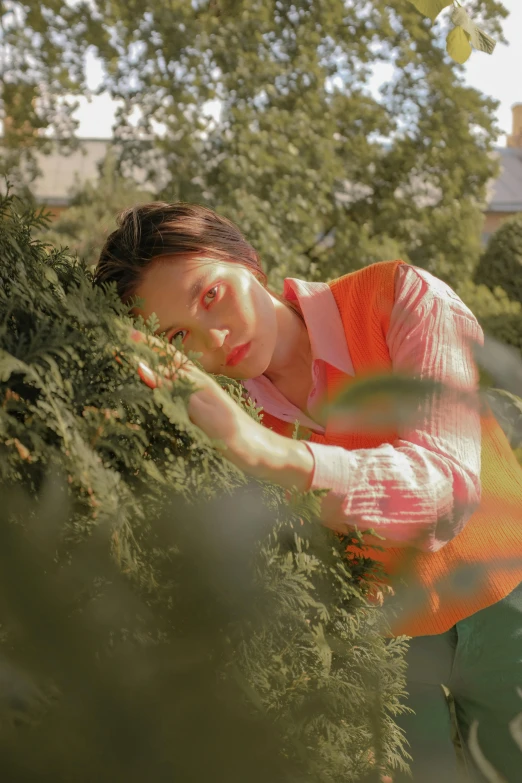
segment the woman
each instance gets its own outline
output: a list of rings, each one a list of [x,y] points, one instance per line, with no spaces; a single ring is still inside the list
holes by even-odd
[[[115,282],[122,301],[139,296],[142,304],[133,311],[146,319],[154,312],[166,338],[200,354],[199,360],[205,371],[240,380],[265,413],[260,425],[237,406],[215,380],[189,362],[182,371],[201,388],[190,397],[189,416],[209,437],[222,440],[224,456],[250,474],[299,491],[330,489],[322,501],[321,520],[332,529],[345,533],[349,527],[375,528],[384,551],[370,550],[392,576],[415,554],[410,580],[424,590],[425,602],[399,617],[392,631],[413,636],[408,656],[408,703],[416,713],[398,718],[410,743],[414,781],[484,780],[466,748],[478,725],[478,741],[484,756],[511,783],[522,780],[522,751],[509,728],[522,708],[517,686],[522,687],[522,560],[513,568],[510,559],[522,556],[522,473],[503,434],[489,411],[480,410],[471,342],[482,344],[484,335],[476,319],[450,287],[427,272],[399,261],[377,263],[325,284],[286,278],[282,297],[268,289],[258,255],[231,222],[200,205],[152,203],[125,210],[101,252],[94,283]],[[324,414],[324,405],[355,378],[393,372],[441,381],[456,394],[434,394],[422,414],[383,433],[347,425]],[[452,692],[460,735],[465,749],[467,773],[461,778],[452,740],[450,714],[442,684]],[[461,567],[484,567],[485,575],[471,593],[448,589],[448,579]],[[309,441],[291,439],[295,418],[310,432]],[[162,381],[142,365],[141,378],[151,386]],[[502,510],[499,506],[508,497],[511,504]]]

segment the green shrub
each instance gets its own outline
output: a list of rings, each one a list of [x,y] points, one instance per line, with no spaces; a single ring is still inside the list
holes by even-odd
[[[137,346],[127,337],[131,319],[112,286],[106,291],[92,288],[92,277],[79,260],[36,242],[32,233],[43,221],[8,196],[0,202],[0,642],[0,747],[3,779],[87,782],[181,780],[186,781],[351,783],[372,772],[371,752],[389,769],[404,765],[400,734],[393,720],[404,692],[404,641],[384,639],[381,608],[366,601],[370,577],[378,575],[373,562],[363,556],[346,560],[343,547],[358,540],[338,539],[317,521],[319,493],[296,496],[289,506],[283,488],[245,478],[187,418],[188,383],[179,381],[172,390],[147,388],[136,375],[137,353],[157,367],[157,354],[146,345]],[[228,392],[255,418],[259,411],[239,394],[240,385],[229,381]]]
[[[476,317],[485,332],[505,344],[513,346],[522,353],[522,302],[510,299],[505,289],[498,284],[491,289],[483,283],[478,284],[468,280],[455,286],[455,290]]]
[[[492,291],[499,285],[513,301],[522,302],[522,213],[506,221],[491,237],[475,271],[474,280],[477,284],[484,284]]]

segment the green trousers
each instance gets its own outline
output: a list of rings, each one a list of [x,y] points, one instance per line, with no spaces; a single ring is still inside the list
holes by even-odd
[[[407,657],[408,666],[407,681],[408,699],[405,703],[416,712],[399,716],[394,719],[404,731],[410,746],[408,750],[413,759],[411,766],[414,783],[488,783],[522,783],[522,584],[503,600],[459,622],[444,634],[412,638]],[[468,746],[472,724],[478,720],[477,737],[481,752],[500,777],[486,776],[475,762]],[[402,773],[394,773],[394,783],[404,783],[412,778]],[[450,701],[442,685],[452,694]]]

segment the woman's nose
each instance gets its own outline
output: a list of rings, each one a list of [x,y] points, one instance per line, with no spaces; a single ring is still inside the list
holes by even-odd
[[[229,333],[228,329],[222,328],[224,329],[213,329],[209,330],[208,337],[208,344],[211,349],[221,348],[223,345]]]

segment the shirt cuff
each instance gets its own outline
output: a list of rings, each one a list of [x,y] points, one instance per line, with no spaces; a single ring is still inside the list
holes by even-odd
[[[334,493],[345,495],[347,491],[349,473],[350,452],[339,446],[323,444],[308,441],[304,441],[309,450],[314,458],[314,470],[312,475],[311,484],[308,491],[319,489],[329,488]]]

